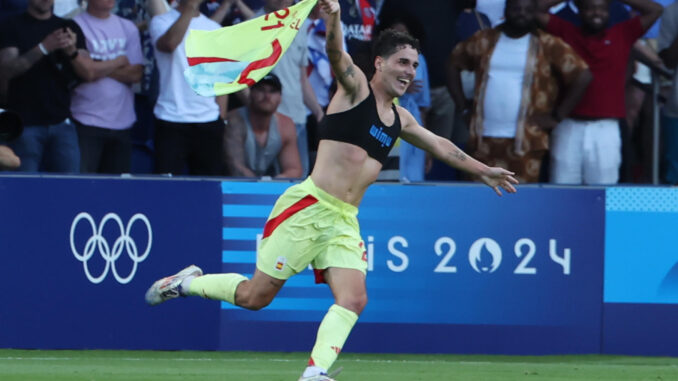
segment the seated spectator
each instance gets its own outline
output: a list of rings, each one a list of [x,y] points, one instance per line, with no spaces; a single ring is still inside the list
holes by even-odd
[[[20,159],[8,146],[0,144],[0,170],[13,169],[17,169],[20,165]]]
[[[129,173],[131,165],[131,137],[130,130],[136,119],[134,108],[134,95],[131,85],[140,82],[143,74],[143,60],[138,29],[132,22],[111,13],[115,4],[109,0],[88,0],[86,11],[77,15],[74,20],[82,28],[91,58],[97,61],[108,61],[126,57],[128,63],[111,71],[98,71],[89,83],[82,84],[74,90],[71,101],[71,112],[78,131],[82,173],[105,173],[114,174]]]
[[[295,125],[291,119],[277,111],[282,95],[282,86],[278,77],[274,74],[269,74],[250,88],[250,98],[249,105],[230,111],[228,118],[228,126],[225,133],[226,157],[227,166],[233,175],[247,177],[260,177],[265,176],[287,178],[297,178],[302,176],[302,169],[297,145]]]
[[[318,102],[306,72],[308,61],[308,42],[306,33],[297,33],[292,43],[273,69],[272,73],[276,74],[282,83],[283,93],[282,101],[278,111],[292,119],[295,124],[298,148],[302,165],[302,175],[306,176],[310,169],[310,159],[306,124],[307,114],[307,109],[311,111],[318,123],[324,115],[324,111]],[[255,12],[255,17],[287,8],[293,4],[293,0],[264,0],[264,7]],[[311,22],[307,20],[299,30],[306,30]]]
[[[537,0],[507,0],[505,12],[505,22],[496,28],[479,31],[468,40],[457,45],[449,61],[449,87],[456,104],[463,105],[462,112],[471,118],[469,149],[471,156],[492,166],[501,166],[515,173],[515,177],[525,183],[539,181],[542,160],[549,147],[548,133],[563,118],[568,115],[583,93],[591,79],[591,75],[582,59],[563,41],[537,29],[535,20],[537,9]],[[473,70],[476,74],[475,103],[464,97],[460,75],[460,70]]]
[[[553,184],[614,184],[618,182],[622,155],[619,120],[626,117],[625,98],[625,89],[629,57],[633,45],[658,18],[662,12],[662,6],[650,0],[623,0],[641,15],[608,27],[610,15],[608,0],[581,0],[576,3],[581,21],[580,27],[547,12],[561,0],[547,0],[540,3],[539,23],[549,32],[565,40],[587,62],[593,75],[593,80],[572,113],[571,118],[566,119],[555,128],[552,134],[550,179]]]

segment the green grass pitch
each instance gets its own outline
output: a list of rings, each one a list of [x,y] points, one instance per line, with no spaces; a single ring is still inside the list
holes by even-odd
[[[305,365],[308,354],[303,353],[205,352],[182,351],[172,352],[144,351],[54,351],[32,350],[0,350],[0,380],[7,381],[86,381],[198,381],[296,381]],[[430,380],[611,380],[615,381],[632,380],[678,380],[678,358],[640,357],[588,355],[580,356],[512,356],[357,354],[346,353],[341,355],[336,365],[345,368],[338,377],[338,381],[407,381]]]

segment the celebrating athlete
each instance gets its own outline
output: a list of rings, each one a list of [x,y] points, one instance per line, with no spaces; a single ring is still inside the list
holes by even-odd
[[[315,166],[306,180],[289,188],[277,201],[265,226],[252,280],[235,273],[203,275],[198,266],[190,266],[176,274],[155,282],[147,292],[146,299],[149,304],[154,305],[179,296],[194,295],[227,302],[248,309],[257,310],[269,305],[287,279],[311,265],[315,270],[317,282],[327,282],[335,300],[320,325],[308,365],[299,381],[332,381],[327,373],[367,302],[365,280],[367,265],[357,219],[358,207],[368,186],[375,181],[395,141],[399,137],[428,152],[449,165],[473,174],[500,195],[502,189],[510,193],[515,193],[513,173],[501,168],[487,166],[468,156],[448,140],[434,134],[419,125],[409,112],[393,103],[394,99],[404,94],[414,77],[418,61],[418,41],[406,34],[386,30],[376,39],[374,47],[374,64],[376,71],[371,81],[354,64],[351,58],[343,49],[338,0],[318,0],[327,18],[327,53],[339,87],[328,107],[327,114],[319,129],[320,139]]]

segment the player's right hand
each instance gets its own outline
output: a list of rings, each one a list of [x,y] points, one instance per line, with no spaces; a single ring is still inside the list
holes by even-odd
[[[338,0],[319,0],[318,3],[323,11],[327,14],[332,14],[338,12],[340,9],[340,4],[339,6]]]

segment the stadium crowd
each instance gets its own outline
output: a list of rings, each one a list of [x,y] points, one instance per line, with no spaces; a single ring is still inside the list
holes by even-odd
[[[251,177],[305,177],[312,167],[318,143],[317,128],[328,105],[334,86],[325,49],[325,24],[317,6],[270,75],[254,87],[227,96],[205,97],[195,94],[182,75],[188,65],[184,44],[189,29],[214,30],[292,6],[295,0],[111,0],[0,0],[0,108],[19,113],[24,125],[23,135],[9,143],[0,142],[0,153],[9,158],[0,168],[7,171],[116,174],[129,173]],[[374,70],[370,54],[372,38],[388,27],[407,32],[422,41],[416,77],[399,101],[424,127],[450,140],[484,163],[509,169],[524,183],[589,184],[644,183],[651,182],[653,109],[652,73],[661,73],[661,179],[663,183],[678,184],[678,81],[672,76],[678,63],[678,1],[622,0],[340,0],[346,47],[356,64],[369,76]],[[382,170],[380,180],[409,182],[470,180],[425,155],[423,151],[399,139]]]

